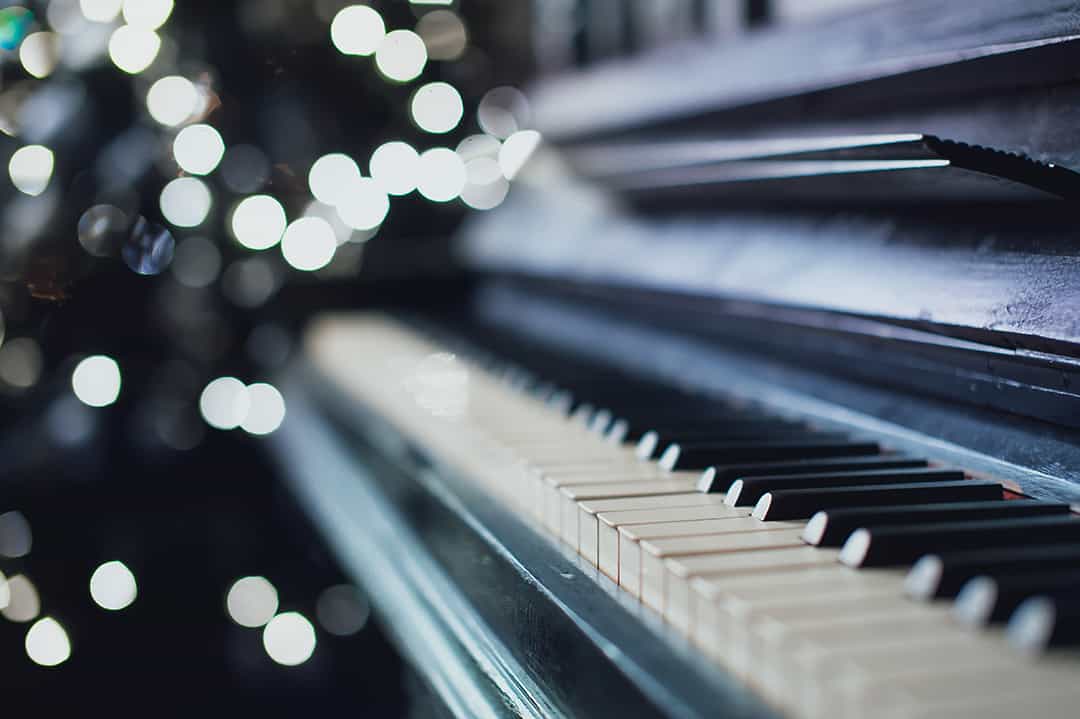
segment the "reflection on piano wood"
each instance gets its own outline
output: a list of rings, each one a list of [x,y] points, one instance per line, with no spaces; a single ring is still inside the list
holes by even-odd
[[[413,443],[474,482],[535,526],[566,544],[665,620],[666,625],[790,716],[1011,717],[1027,711],[1041,717],[1075,716],[1080,663],[1071,648],[1080,643],[1080,522],[1065,503],[1023,498],[993,479],[894,449],[871,436],[837,430],[740,399],[726,401],[591,367],[544,364],[526,367],[496,359],[479,348],[431,339],[382,315],[324,319],[309,335],[308,358],[337,391],[378,413]]]

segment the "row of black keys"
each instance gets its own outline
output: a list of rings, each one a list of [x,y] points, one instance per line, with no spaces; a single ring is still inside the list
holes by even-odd
[[[812,545],[841,548],[841,561],[855,567],[902,567],[915,563],[906,583],[909,594],[922,600],[956,598],[955,613],[968,624],[980,625],[1012,619],[1009,630],[1018,644],[1027,649],[1080,644],[1080,522],[1065,504],[1032,500],[1006,500],[999,482],[966,478],[963,471],[934,468],[924,459],[885,453],[876,442],[853,439],[846,434],[818,431],[804,423],[775,417],[750,406],[687,394],[665,387],[549,359],[547,376],[560,376],[560,382],[541,381],[534,372],[481,355],[486,368],[501,375],[511,387],[534,395],[612,442],[631,443],[640,459],[655,459],[668,470],[702,470],[701,491],[725,492],[728,505],[752,507],[754,516],[764,521],[810,519],[803,538]]]

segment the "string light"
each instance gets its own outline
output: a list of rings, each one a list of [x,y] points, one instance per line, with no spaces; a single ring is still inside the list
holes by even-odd
[[[382,17],[375,9],[365,5],[353,5],[344,8],[337,13],[331,24],[331,39],[334,46],[344,55],[369,56],[375,53],[386,34],[385,24]]]
[[[265,250],[275,246],[281,239],[287,224],[286,212],[280,202],[270,195],[255,195],[242,200],[233,212],[231,222],[231,228],[234,236],[241,245],[252,250]]]
[[[388,79],[400,82],[412,81],[422,73],[427,62],[427,51],[423,41],[417,34],[408,30],[395,30],[385,35],[375,52],[375,59],[378,70]]]
[[[34,196],[40,195],[47,189],[53,173],[55,160],[53,152],[49,148],[39,145],[28,145],[14,152],[9,162],[9,174],[12,182],[19,191],[27,195]]]
[[[207,175],[214,171],[220,163],[225,153],[225,144],[219,132],[212,126],[205,124],[197,124],[186,127],[177,134],[173,144],[173,151],[176,162],[186,172],[197,175]]]
[[[145,71],[155,60],[161,48],[161,39],[153,30],[125,25],[116,29],[111,36],[108,45],[108,51],[110,58],[116,67],[126,73],[134,75]]]
[[[442,134],[452,131],[460,122],[464,112],[463,102],[459,93],[454,87],[444,82],[433,82],[420,87],[413,96],[411,103],[411,114],[414,121],[422,130],[435,134]]]

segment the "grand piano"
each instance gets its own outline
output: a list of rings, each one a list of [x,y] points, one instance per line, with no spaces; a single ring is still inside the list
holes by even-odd
[[[552,61],[577,52],[578,64],[543,73],[527,93],[536,132],[522,135],[508,161],[516,184],[502,207],[472,217],[451,242],[458,283],[415,278],[397,300],[316,318],[307,328],[303,355],[280,377],[291,415],[269,446],[293,491],[352,577],[370,593],[377,619],[453,716],[816,717],[1073,717],[1080,690],[1080,244],[1075,203],[1080,194],[1080,3],[1064,0],[908,0],[851,8],[817,21],[782,20],[798,3],[774,3],[769,25],[686,37],[677,31],[678,3],[667,3],[672,38],[629,54],[621,43],[632,4],[594,2]],[[727,17],[708,3],[685,3],[689,17]],[[729,22],[769,16],[766,3],[750,3]]]

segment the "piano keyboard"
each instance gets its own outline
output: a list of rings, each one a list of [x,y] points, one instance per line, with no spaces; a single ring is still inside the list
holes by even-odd
[[[507,347],[507,355],[529,355],[530,369],[422,335],[383,315],[326,318],[309,335],[307,354],[315,367],[343,393],[376,411],[420,447],[477,484],[539,530],[566,545],[664,620],[666,625],[791,717],[1011,717],[1026,711],[1041,717],[1075,716],[1080,684],[1080,524],[1068,505],[1017,497],[996,481],[920,457],[900,454],[870,438],[829,430],[749,404],[687,394],[594,368],[570,368],[526,347]]]

